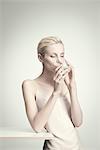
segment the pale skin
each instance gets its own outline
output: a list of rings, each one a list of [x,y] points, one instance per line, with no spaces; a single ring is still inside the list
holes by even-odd
[[[49,117],[56,103],[58,97],[63,97],[70,100],[69,109],[70,107],[70,118],[74,126],[74,127],[78,127],[82,124],[83,120],[83,117],[81,108],[78,100],[76,83],[75,78],[74,67],[67,61],[66,60],[64,56],[64,48],[62,44],[61,43],[55,44],[48,46],[45,53],[44,57],[40,54],[39,53],[38,57],[40,61],[43,65],[43,70],[40,76],[33,80],[24,80],[22,84],[22,90],[25,104],[26,112],[28,119],[33,129],[37,132],[39,132],[45,127]],[[47,99],[47,102],[39,112],[36,103],[36,98],[40,98],[39,99],[43,98],[43,97]],[[66,70],[63,66],[64,60],[68,66],[68,67]],[[37,90],[42,94],[42,98],[41,95],[37,95]],[[69,93],[69,97],[68,95]]]

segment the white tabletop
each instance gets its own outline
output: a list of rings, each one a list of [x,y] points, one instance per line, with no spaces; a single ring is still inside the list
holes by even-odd
[[[52,139],[55,137],[50,133],[45,130],[45,129],[41,132],[36,133],[33,129],[20,129],[13,127],[0,127],[0,139],[3,138],[3,139],[8,138],[32,138],[39,139],[37,138],[42,139]]]

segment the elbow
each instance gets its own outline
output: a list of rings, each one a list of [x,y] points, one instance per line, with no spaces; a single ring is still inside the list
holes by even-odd
[[[80,127],[82,124],[82,122],[78,122],[80,123],[76,123],[75,126],[76,127]]]
[[[36,128],[33,128],[33,130],[37,133],[41,132],[41,130]]]
[[[79,127],[83,124],[83,120],[79,121],[73,125],[75,125],[75,127]]]
[[[33,126],[32,125],[32,129],[37,133],[41,132],[43,130],[41,129],[36,126],[37,127]]]
[[[80,119],[77,120],[74,124],[75,127],[80,127],[83,123],[83,113],[80,118]]]
[[[33,127],[33,129],[36,133],[45,132],[46,131],[45,127],[40,127],[42,128],[38,127]]]
[[[45,126],[46,125],[44,125],[39,121],[38,123],[35,119],[35,118],[30,121],[31,128],[32,126],[33,131],[37,133],[45,131],[45,128],[44,130]]]

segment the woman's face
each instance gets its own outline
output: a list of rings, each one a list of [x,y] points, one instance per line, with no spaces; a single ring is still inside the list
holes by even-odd
[[[55,68],[61,64],[63,64],[65,59],[64,56],[64,47],[61,43],[57,43],[57,44],[50,45],[49,48],[48,46],[45,52],[45,54],[43,58],[43,63],[45,68],[49,70],[54,71]]]

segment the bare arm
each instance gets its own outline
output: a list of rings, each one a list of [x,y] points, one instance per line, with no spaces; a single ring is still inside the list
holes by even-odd
[[[58,96],[59,95],[55,93],[57,92],[53,92],[48,100],[48,101],[42,109],[38,112],[38,111],[35,100],[35,91],[32,87],[29,81],[24,81],[22,85],[23,96],[24,98],[26,111],[28,119],[32,127],[36,132],[40,132],[44,127],[50,115]]]
[[[34,126],[36,131],[41,131],[41,130],[45,125],[52,111],[58,96],[57,95],[55,92],[53,92],[47,102],[44,106],[36,115],[34,119]]]
[[[76,128],[77,127],[78,127],[82,124],[83,120],[83,116],[81,108],[78,100],[77,91],[76,83],[75,79],[75,75],[74,68],[69,62],[65,60],[67,64],[68,71],[66,76],[64,80],[69,90],[71,104],[70,107],[70,113],[72,122]]]
[[[70,90],[70,94],[71,106],[71,118],[73,123],[75,127],[78,127],[82,124],[83,120],[83,116],[81,108],[78,100],[77,91],[76,85],[75,83],[72,87],[71,85],[69,92]]]

